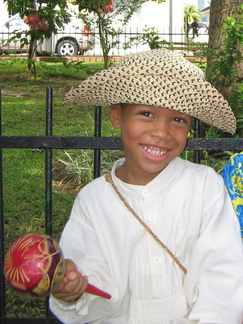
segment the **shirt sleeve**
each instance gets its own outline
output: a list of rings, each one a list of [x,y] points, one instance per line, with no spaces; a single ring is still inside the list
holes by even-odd
[[[65,258],[71,259],[75,263],[82,274],[88,276],[89,283],[90,283],[107,292],[113,297],[109,300],[91,294],[85,293],[76,301],[68,302],[64,302],[55,298],[51,295],[50,300],[50,308],[57,318],[66,323],[78,324],[85,323],[104,318],[118,308],[119,293],[117,288],[112,280],[109,267],[102,257],[103,254],[94,230],[89,220],[85,215],[85,204],[81,202],[79,198],[76,198],[72,211],[71,216],[64,229],[60,242],[60,246]]]
[[[243,255],[239,224],[233,209],[231,201],[223,185],[219,181],[218,194],[213,198],[209,196],[212,191],[208,190],[208,195],[205,199],[211,202],[205,208],[202,220],[200,236],[195,245],[191,257],[184,283],[184,289],[191,311],[189,315],[189,320],[195,320],[201,324],[242,324],[243,318]],[[211,186],[215,189],[215,185],[211,182]]]

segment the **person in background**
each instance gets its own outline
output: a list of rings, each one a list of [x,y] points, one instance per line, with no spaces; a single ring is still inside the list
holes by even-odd
[[[198,32],[198,26],[199,28],[198,23],[195,17],[194,20],[191,24],[190,27],[192,28],[193,34],[193,38],[197,37],[198,35],[199,37]]]

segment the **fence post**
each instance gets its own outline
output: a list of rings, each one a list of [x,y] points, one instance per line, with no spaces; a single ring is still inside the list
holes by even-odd
[[[0,264],[3,265],[4,259],[4,222],[3,203],[3,176],[2,167],[3,169],[2,160],[2,148],[0,148]],[[6,304],[5,300],[6,294],[5,279],[3,271],[3,267],[1,267],[0,270],[0,318],[2,318],[7,315],[6,314]],[[2,99],[1,88],[0,91],[0,137],[2,134]]]
[[[200,122],[198,119],[195,119],[194,122],[194,138],[199,138],[200,136],[201,131]],[[194,153],[194,163],[200,164],[201,156],[201,152],[199,150],[195,150]]]
[[[46,149],[45,152],[45,226],[46,234],[50,235],[51,237],[52,233],[52,149]],[[46,136],[52,136],[53,133],[52,129],[53,121],[53,89],[47,86],[46,91]],[[51,316],[51,313],[49,309],[49,297],[47,297],[46,300],[46,316],[49,317]]]
[[[46,149],[45,154],[45,194],[46,222],[46,232],[48,235],[52,235],[52,149]],[[52,128],[53,108],[53,89],[48,87],[46,90],[46,136],[52,136]]]
[[[100,106],[95,106],[95,137],[101,137],[101,125],[102,107]],[[101,153],[100,149],[95,149],[94,152],[94,178],[96,178],[100,176],[100,169]]]

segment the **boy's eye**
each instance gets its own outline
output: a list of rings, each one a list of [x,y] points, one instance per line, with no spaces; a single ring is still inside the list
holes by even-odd
[[[176,122],[183,123],[184,122],[185,124],[186,120],[184,118],[178,117],[176,117],[172,119]]]
[[[148,111],[141,111],[140,114],[147,117],[152,117],[152,113]]]

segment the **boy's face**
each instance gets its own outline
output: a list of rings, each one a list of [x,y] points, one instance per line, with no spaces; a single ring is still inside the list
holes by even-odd
[[[175,158],[181,154],[185,147],[192,120],[191,116],[172,110],[160,107],[146,105],[128,104],[116,104],[111,106],[110,111],[110,120],[115,128],[120,128],[124,149],[126,159],[124,165],[117,171],[117,175],[125,182],[144,185],[153,179],[159,173]]]

